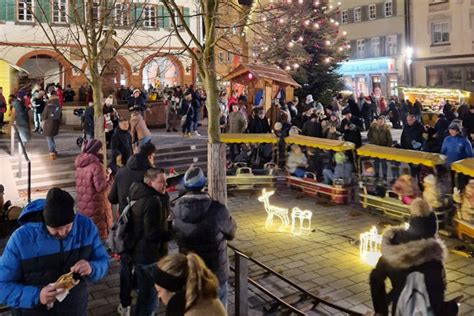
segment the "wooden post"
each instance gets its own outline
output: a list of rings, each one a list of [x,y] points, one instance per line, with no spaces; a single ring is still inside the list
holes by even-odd
[[[235,254],[235,280],[236,284],[235,293],[235,316],[244,316],[248,315],[248,263],[247,259],[243,257],[236,251]]]
[[[211,194],[212,198],[226,205],[227,199],[226,174],[225,161],[226,163],[226,147],[224,143],[208,143],[208,190]]]

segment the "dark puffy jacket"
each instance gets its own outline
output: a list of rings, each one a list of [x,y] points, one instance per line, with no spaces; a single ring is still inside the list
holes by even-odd
[[[312,119],[307,121],[303,124],[302,131],[302,135],[314,137],[323,137],[323,133],[322,126],[318,121],[313,121]]]
[[[402,241],[410,239],[404,237],[407,233],[405,228],[393,227],[386,231],[383,236],[382,246],[381,250],[382,256],[379,260],[375,268],[370,275],[370,283],[372,299],[374,307],[376,313],[382,315],[388,315],[388,307],[392,302],[392,315],[395,315],[396,305],[403,289],[408,275],[412,272],[416,271],[421,273],[425,276],[425,281],[431,305],[435,316],[446,316],[457,315],[457,304],[454,302],[444,302],[445,282],[445,275],[443,262],[447,254],[446,248],[443,242],[436,238],[432,238],[409,241]],[[393,288],[390,294],[386,292],[385,283],[386,277],[390,279]]]
[[[119,210],[120,212],[126,207],[127,203],[127,198],[129,194],[129,188],[133,182],[142,182],[145,173],[151,166],[147,156],[141,153],[139,153],[134,155],[128,160],[126,165],[120,168],[117,173],[110,192],[108,196],[109,202],[113,204],[119,204]]]
[[[15,111],[15,121],[16,125],[24,127],[28,127],[29,126],[29,122],[28,109],[25,105],[23,100],[20,100],[16,97],[12,103],[12,105]]]
[[[252,118],[249,122],[248,129],[249,133],[270,133],[271,129],[266,118],[262,119],[258,118],[260,117],[254,117],[256,118]]]
[[[23,225],[15,231],[10,238],[0,258],[0,304],[5,304],[16,310],[13,315],[29,315],[33,316],[52,315],[62,315],[81,316],[87,314],[88,291],[88,280],[83,280],[73,288],[63,302],[56,301],[53,308],[47,312],[46,306],[40,305],[39,296],[41,289],[48,284],[53,283],[63,274],[70,272],[70,268],[82,258],[90,263],[93,272],[86,279],[96,282],[107,274],[108,268],[108,256],[99,238],[97,229],[91,220],[76,213],[71,232],[62,240],[53,237],[48,232],[43,221],[42,211],[44,206],[44,199],[34,201],[27,206],[20,215],[19,222]]]
[[[131,135],[128,130],[123,130],[117,127],[111,139],[111,159],[109,167],[116,173],[117,169],[117,157],[121,155],[121,162],[122,166],[126,165],[127,161],[131,157],[133,153],[132,146],[132,139]]]
[[[54,136],[58,135],[61,121],[61,110],[58,99],[51,99],[46,106],[41,116],[41,120],[44,121],[43,132],[43,136]]]
[[[409,149],[414,150],[412,143],[412,141],[415,141],[421,144],[422,144],[424,140],[423,137],[424,129],[422,125],[417,121],[415,121],[413,125],[409,126],[409,125],[404,126],[401,137],[400,144],[403,149]]]
[[[167,255],[168,249],[167,243],[170,239],[170,234],[168,229],[169,203],[169,195],[158,193],[155,189],[142,182],[134,182],[130,188],[130,200],[136,201],[132,208],[131,226],[127,227],[129,235],[126,240],[126,247],[131,255],[135,263],[142,264],[150,264],[158,261],[158,259]]]
[[[236,223],[232,218],[227,207],[211,199],[206,193],[193,193],[191,192],[182,197],[177,204],[174,212],[174,228],[176,232],[176,239],[181,253],[185,253],[192,251],[199,255],[204,261],[209,269],[215,273],[221,285],[228,280],[228,269],[227,246],[226,241],[234,239],[236,228]]]
[[[88,106],[85,110],[83,118],[84,129],[85,133],[90,135],[94,135],[94,107],[92,106]]]
[[[357,148],[358,148],[363,145],[362,144],[362,138],[360,130],[362,129],[362,125],[361,120],[355,117],[351,117],[351,119],[350,120],[344,119],[341,121],[340,130],[343,135],[343,140],[354,143],[356,147]],[[349,125],[353,127],[354,128],[348,129],[344,128],[348,125]]]

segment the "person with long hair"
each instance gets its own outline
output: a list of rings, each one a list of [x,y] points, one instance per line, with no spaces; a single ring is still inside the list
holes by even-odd
[[[158,296],[166,306],[166,315],[205,316],[211,315],[216,316],[223,316],[227,315],[223,305],[217,297],[218,281],[216,277],[206,266],[204,262],[198,255],[191,253],[185,255],[180,253],[176,253],[163,258],[156,264],[150,266],[149,272],[153,279]]]

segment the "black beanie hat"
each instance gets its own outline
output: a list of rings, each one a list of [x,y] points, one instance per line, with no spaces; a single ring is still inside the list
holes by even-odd
[[[424,199],[418,198],[411,202],[413,203],[410,206],[410,211],[411,215],[409,221],[409,227],[407,231],[411,236],[413,240],[420,239],[432,238],[437,234],[438,227],[436,215],[432,211],[428,203]]]
[[[67,192],[56,187],[54,187],[48,191],[44,208],[43,214],[44,220],[46,225],[54,228],[66,225],[73,222],[75,216],[74,207],[74,200],[71,195]]]

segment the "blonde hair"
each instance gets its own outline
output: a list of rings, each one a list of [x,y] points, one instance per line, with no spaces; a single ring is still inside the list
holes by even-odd
[[[189,253],[188,255],[177,253],[162,258],[158,263],[158,267],[165,272],[177,277],[181,277],[186,278],[185,296],[186,298],[186,309],[190,308],[200,300],[215,299],[217,296],[218,281],[215,275],[207,267],[202,259],[197,255],[193,253]]]

